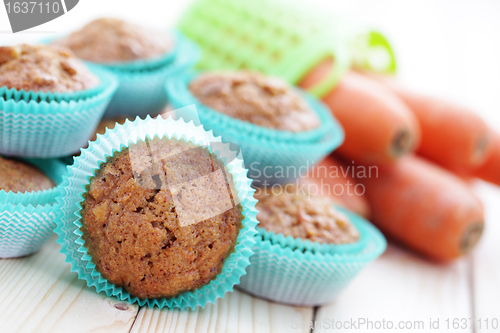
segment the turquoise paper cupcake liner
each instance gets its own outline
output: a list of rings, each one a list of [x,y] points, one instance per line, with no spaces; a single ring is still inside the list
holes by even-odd
[[[104,116],[106,118],[115,118],[119,116],[145,117],[147,115],[155,115],[161,112],[168,102],[168,99],[164,87],[166,81],[188,70],[198,62],[200,56],[200,52],[197,46],[191,41],[179,34],[178,33],[176,41],[178,49],[172,62],[157,68],[130,69],[126,69],[115,70],[107,66],[102,66],[111,70],[114,74],[118,76],[120,85]]]
[[[92,97],[98,94],[103,89],[101,84],[96,87],[86,90],[62,93],[58,92],[38,92],[32,91],[18,90],[14,88],[0,87],[0,98],[3,98],[5,100],[12,100],[17,102],[22,101],[28,102],[31,101],[39,102],[43,101],[48,102],[54,101],[59,102],[66,101],[66,102],[85,99]]]
[[[79,99],[72,99],[63,93],[43,93],[45,100],[38,101],[33,99],[26,101],[15,96],[11,99],[0,99],[0,154],[38,158],[50,158],[59,157],[71,154],[77,151],[86,144],[87,140],[91,137],[106,108],[118,86],[117,78],[111,73],[98,67],[90,66],[91,71],[98,76],[101,82],[97,89],[81,94]],[[23,93],[30,98],[43,95],[32,92]]]
[[[59,158],[60,161],[66,165],[71,165],[72,163],[73,165],[74,157],[72,154],[71,156],[67,156]]]
[[[302,91],[298,91],[304,98],[311,108],[316,114],[320,121],[320,125],[317,129],[301,132],[282,131],[257,125],[228,116],[202,104],[190,91],[188,87],[190,82],[198,76],[198,73],[187,72],[174,79],[167,81],[166,86],[167,94],[171,104],[176,108],[192,104],[196,105],[199,114],[200,120],[208,129],[231,129],[243,135],[251,137],[266,138],[272,140],[302,142],[316,142],[328,133],[336,133],[341,136],[343,134],[339,124],[333,117],[325,105],[310,95]]]
[[[247,274],[242,279],[238,288],[256,296],[282,303],[305,306],[315,306],[331,302],[366,265],[377,258],[385,251],[386,241],[382,234],[372,225],[357,215],[344,210],[354,225],[359,229],[365,230],[367,241],[363,248],[358,251],[346,253],[324,253],[312,250],[276,243],[268,239],[263,239],[261,235],[256,236],[257,242],[253,249],[256,254],[250,258],[251,264],[247,269]]]
[[[199,289],[172,298],[150,299],[145,300],[133,297],[122,288],[107,282],[96,269],[82,239],[80,210],[86,185],[99,167],[108,157],[132,143],[154,137],[164,137],[181,139],[205,146],[211,143],[220,143],[221,139],[206,131],[200,126],[196,127],[192,122],[186,123],[184,121],[158,118],[154,120],[148,117],[144,120],[138,118],[133,122],[128,121],[123,125],[118,126],[102,135],[98,135],[97,139],[89,145],[68,169],[68,173],[61,186],[61,194],[57,199],[58,214],[56,219],[57,227],[55,231],[59,237],[57,242],[62,245],[61,253],[65,254],[67,262],[71,264],[71,270],[77,272],[80,279],[86,280],[88,286],[94,286],[98,292],[105,292],[108,297],[114,296],[123,301],[136,302],[140,305],[174,308],[194,308],[198,306],[204,307],[208,303],[212,303],[227,292],[233,290],[233,286],[239,283],[239,278],[245,274],[245,269],[249,264],[249,257],[254,253],[251,249],[255,242],[257,219],[255,205],[256,201],[253,197],[254,190],[250,186],[251,181],[248,179],[241,159],[233,159],[230,163],[227,158],[229,150],[229,144],[216,144],[217,149],[209,147],[225,164],[228,170],[232,175],[244,215],[243,226],[238,236],[235,249],[225,261],[222,271],[208,284]]]
[[[55,219],[54,209],[55,199],[59,192],[59,188],[55,187],[49,190],[23,193],[6,192],[0,189],[0,258],[8,258],[19,257],[31,254],[37,252],[50,237],[55,226],[54,217]],[[66,166],[56,159],[43,160],[25,159],[28,162],[37,167],[42,171],[52,180],[57,184],[61,183],[62,177],[66,171]]]
[[[269,185],[277,183],[287,183],[295,180],[306,173],[308,169],[324,158],[342,143],[344,138],[343,131],[340,126],[338,131],[332,133],[328,133],[317,142],[305,143],[301,143],[289,141],[281,141],[246,137],[229,129],[213,129],[214,135],[221,136],[224,141],[233,143],[239,146],[245,158],[245,164],[249,171],[248,176],[255,180],[254,185],[259,186]]]

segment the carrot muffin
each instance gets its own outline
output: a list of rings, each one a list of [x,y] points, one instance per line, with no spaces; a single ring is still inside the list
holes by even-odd
[[[93,21],[84,26],[81,30],[74,32],[67,37],[52,43],[65,46],[71,49],[79,58],[98,63],[126,62],[141,59],[147,59],[154,58],[166,53],[172,49],[174,44],[172,38],[163,33],[149,30],[139,26],[118,19],[110,18],[102,18]]]
[[[78,91],[88,89],[95,87],[99,84],[99,79],[87,69],[83,62],[76,58],[70,50],[62,47],[39,45],[34,45],[20,44],[22,45],[0,47],[0,87],[5,86],[9,88],[14,88],[18,90],[50,92],[67,92]]]
[[[320,124],[318,117],[311,109],[305,100],[283,80],[254,72],[239,71],[237,72],[210,72],[202,74],[190,83],[189,88],[192,94],[202,103],[223,114],[264,127],[285,131],[298,132],[316,129]]]
[[[195,290],[210,282],[222,269],[224,261],[234,249],[243,218],[241,205],[234,205],[229,183],[225,176],[223,164],[205,148],[181,140],[156,138],[133,144],[111,157],[102,165],[88,185],[81,212],[83,238],[97,270],[110,282],[125,289],[132,295],[142,299],[153,298],[173,297],[187,291]]]
[[[16,160],[8,159],[0,157],[0,190],[4,190],[6,192],[23,193],[27,192],[47,190],[52,188],[56,185],[52,181],[36,168],[26,163]]]
[[[333,206],[333,201],[326,197],[313,196],[302,190],[294,186],[289,185],[282,188],[276,193],[270,190],[259,189],[255,196],[259,201],[256,206],[259,211],[257,218],[260,222],[259,226],[275,233],[320,243],[344,244],[356,242],[359,237],[359,233],[344,214],[336,210]]]

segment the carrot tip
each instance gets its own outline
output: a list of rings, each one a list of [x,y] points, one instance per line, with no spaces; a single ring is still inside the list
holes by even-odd
[[[394,157],[399,157],[405,154],[411,150],[412,146],[412,137],[411,132],[405,129],[397,132],[394,138],[392,148],[392,153]]]
[[[473,157],[474,161],[483,161],[484,158],[486,153],[486,149],[488,145],[489,141],[489,135],[485,135],[481,137],[481,138],[477,143],[475,149]]]
[[[465,232],[461,242],[461,250],[463,254],[467,253],[477,244],[481,237],[484,229],[484,223],[480,222],[470,226]]]

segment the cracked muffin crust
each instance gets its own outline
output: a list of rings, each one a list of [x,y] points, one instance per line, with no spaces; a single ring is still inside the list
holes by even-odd
[[[0,190],[4,190],[6,192],[23,193],[27,192],[47,190],[52,188],[56,185],[51,180],[35,167],[21,161],[4,158],[0,157]]]
[[[84,90],[96,87],[99,83],[99,79],[92,73],[88,69],[81,60],[75,57],[70,50],[62,47],[41,45],[36,45],[20,44],[22,45],[0,47],[0,87],[5,86],[9,88],[14,88],[18,90],[50,92],[68,92]]]
[[[259,201],[256,206],[259,211],[257,218],[260,222],[259,226],[275,233],[280,233],[285,235],[321,243],[344,244],[356,242],[359,238],[359,233],[346,216],[333,207],[333,201],[326,197],[315,196],[311,195],[299,187],[289,185],[281,188],[275,193],[270,190],[260,189],[256,192],[255,196]]]
[[[202,74],[190,83],[189,88],[192,94],[202,103],[223,114],[264,127],[285,131],[298,132],[316,129],[320,124],[319,119],[303,98],[284,81],[275,77],[266,76],[256,72],[238,71],[236,72],[207,72]]]
[[[82,204],[82,226],[83,238],[97,270],[111,283],[123,287],[132,295],[142,299],[151,298],[174,297],[184,292],[197,289],[207,284],[221,272],[224,261],[234,249],[243,218],[241,205],[235,205],[228,179],[215,176],[225,169],[222,163],[206,149],[181,140],[156,138],[132,145],[111,157],[102,165],[90,182]],[[198,220],[189,220],[193,212],[198,212]],[[213,199],[209,204],[200,189]]]
[[[173,47],[174,43],[171,37],[161,32],[153,31],[119,19],[111,18],[102,18],[93,21],[84,26],[81,30],[74,32],[67,37],[53,42],[53,44],[65,46],[72,50],[79,58],[98,63],[126,62],[141,59],[148,59],[157,57],[170,51]]]

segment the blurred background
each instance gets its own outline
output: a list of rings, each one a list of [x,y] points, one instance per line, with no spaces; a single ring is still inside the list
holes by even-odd
[[[387,36],[395,50],[398,62],[398,77],[409,86],[419,90],[455,100],[480,112],[496,129],[500,129],[500,113],[497,108],[500,103],[500,22],[498,15],[500,11],[500,2],[495,0],[407,0],[403,1],[391,0],[351,0],[347,1],[333,0],[309,0],[308,3],[321,9],[380,30]],[[192,1],[150,0],[133,1],[107,0],[81,0],[75,10],[55,20],[23,32],[12,34],[5,9],[0,10],[0,40],[2,44],[11,44],[25,41],[32,42],[47,36],[63,35],[80,27],[92,19],[103,16],[116,16],[154,29],[166,29],[174,27],[179,17]]]
[[[482,116],[493,129],[500,130],[500,0],[378,0],[308,0],[311,5],[379,30],[385,34],[392,44],[398,63],[398,78],[413,89],[452,100],[469,107]],[[447,265],[439,266],[408,255],[390,246],[386,259],[376,263],[333,304],[329,311],[336,311],[340,317],[350,318],[353,314],[384,318],[387,312],[401,314],[418,309],[422,311],[422,319],[436,314],[443,318],[474,315],[483,318],[497,316],[500,302],[500,269],[497,259],[500,255],[500,206],[500,191],[498,187],[478,181],[474,183],[474,189],[484,203],[486,211],[486,230],[483,239],[472,255]],[[103,16],[119,17],[151,28],[164,30],[174,27],[180,15],[191,1],[146,0],[139,1],[108,0],[81,0],[76,9],[53,21],[18,34],[11,34],[6,12],[0,9],[0,45],[31,42],[47,37],[67,34],[95,18]],[[397,295],[408,291],[408,287],[417,289],[409,293],[416,297],[405,299]],[[373,300],[361,299],[363,291],[372,291]],[[392,271],[394,279],[383,281],[387,276],[382,271]],[[406,273],[397,276],[400,267],[406,267]],[[447,283],[452,287],[448,290],[439,289]],[[354,298],[360,302],[345,302]],[[398,277],[400,284],[394,282]]]

